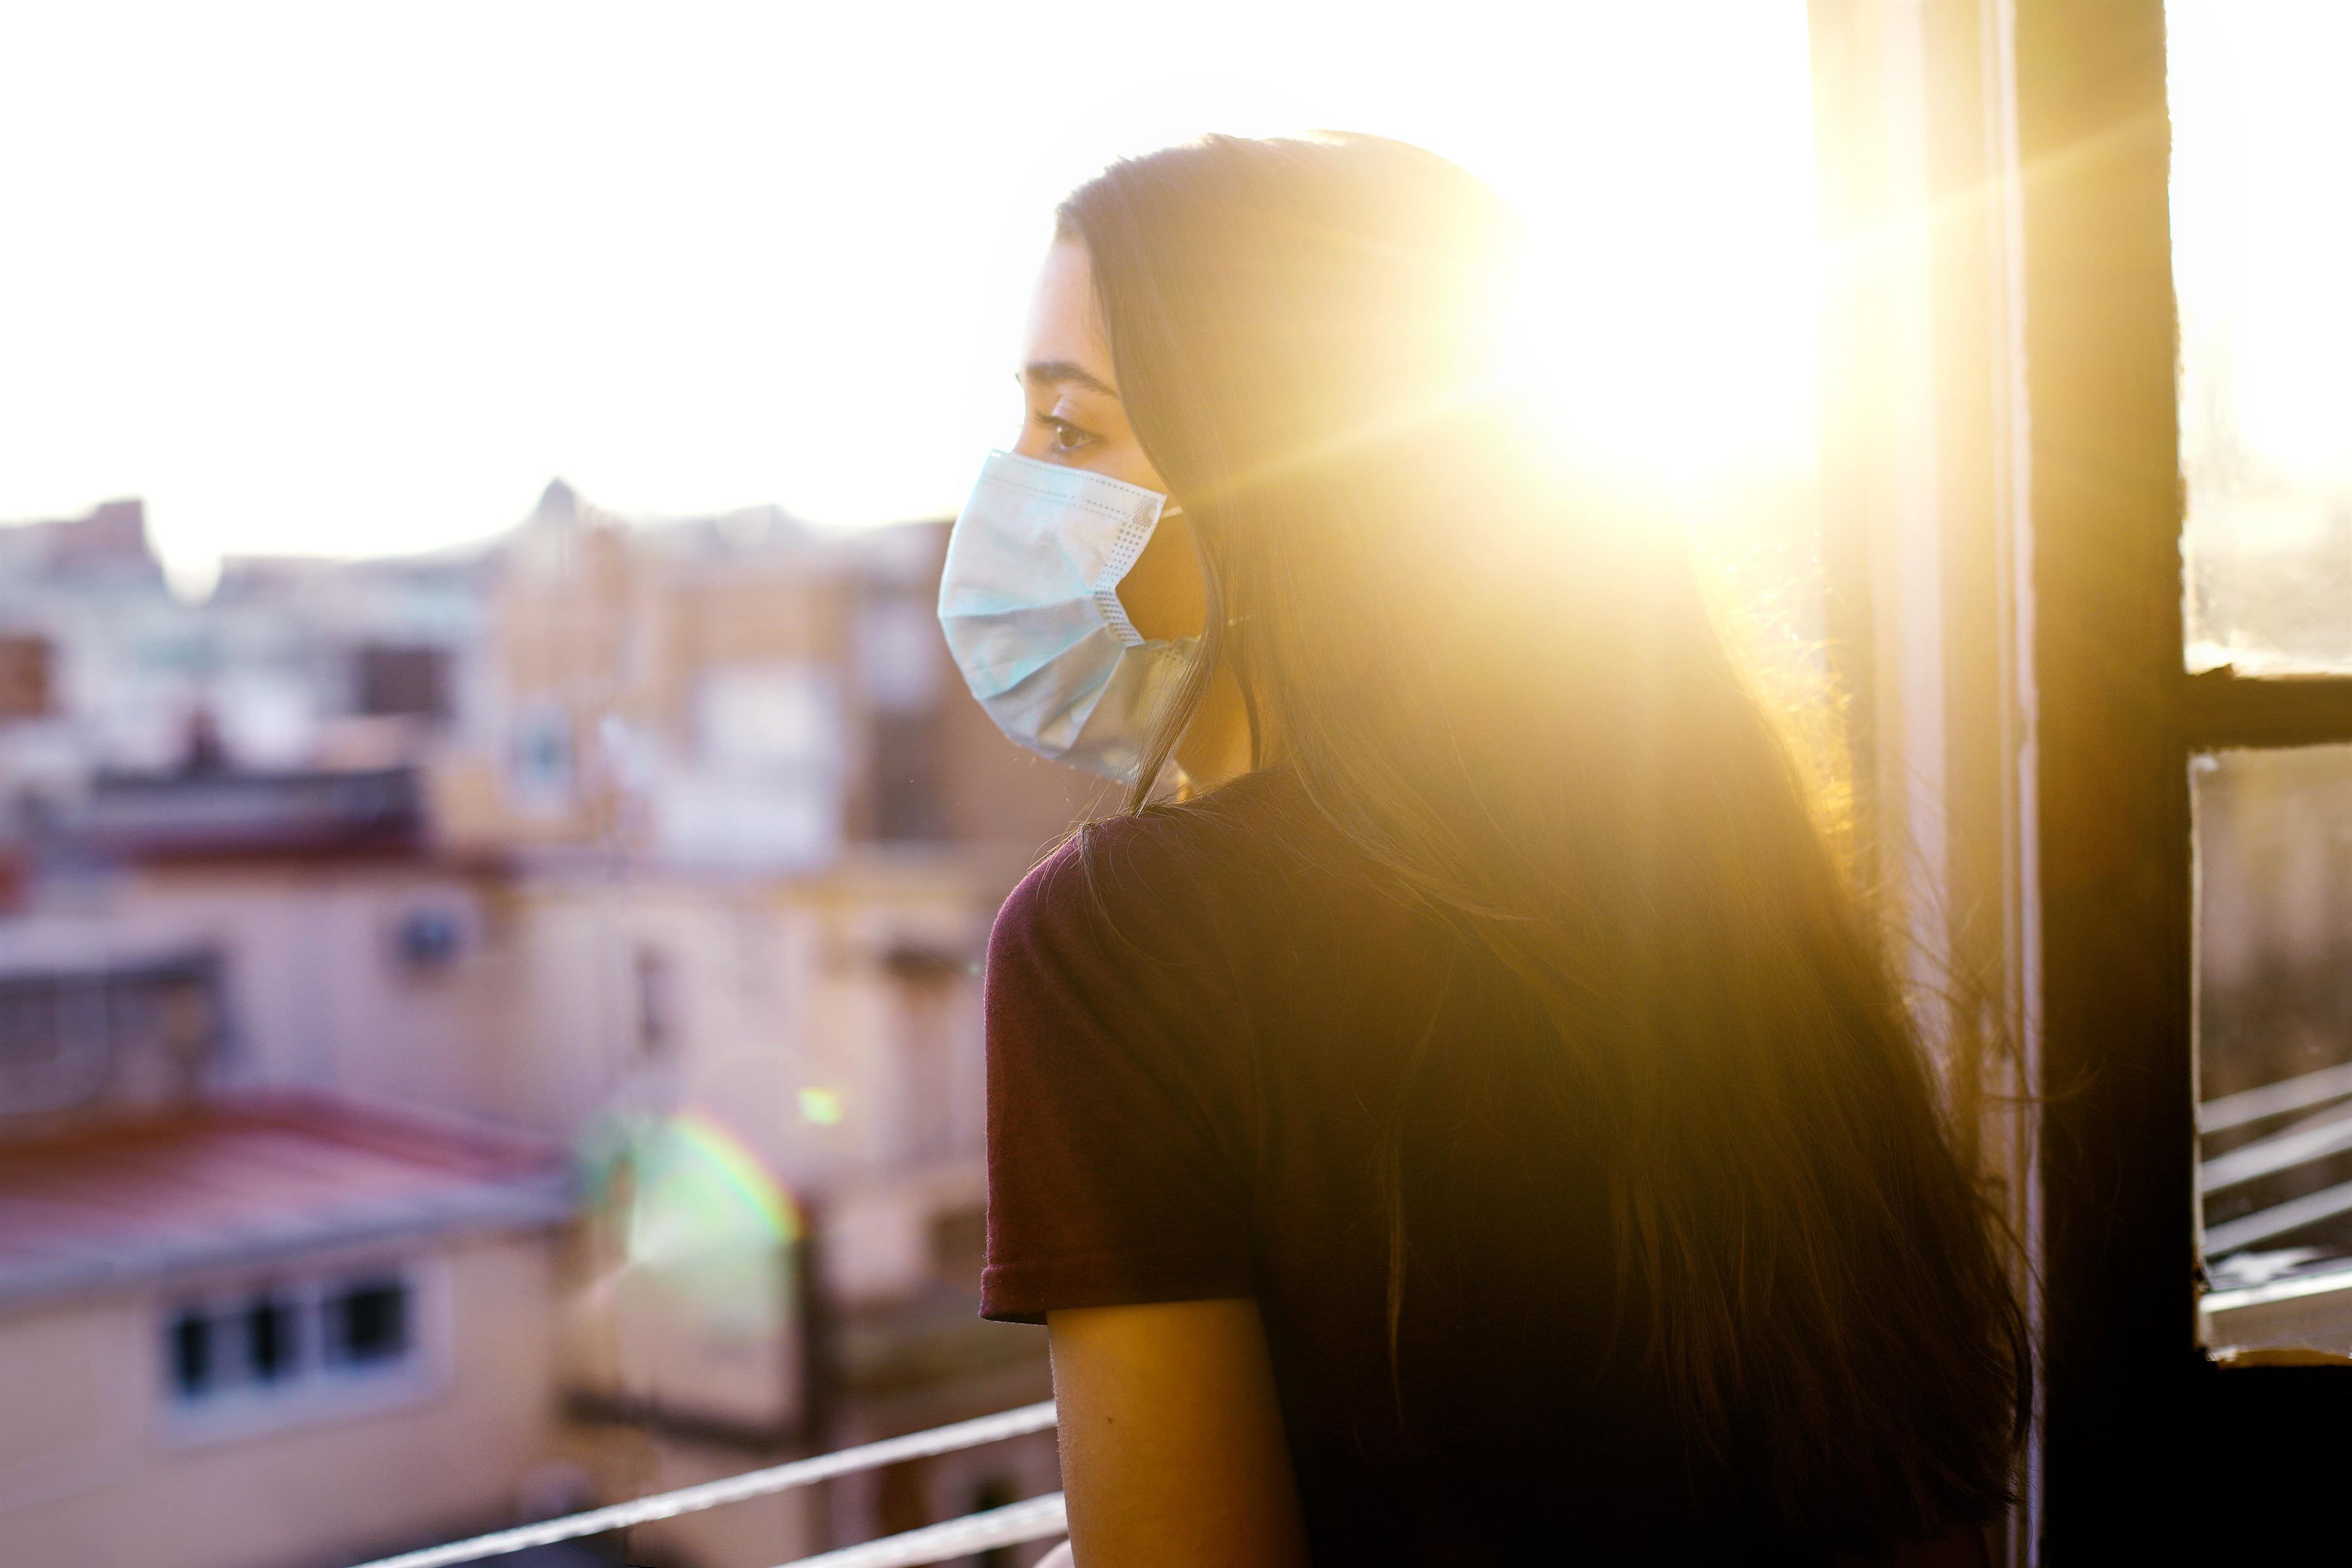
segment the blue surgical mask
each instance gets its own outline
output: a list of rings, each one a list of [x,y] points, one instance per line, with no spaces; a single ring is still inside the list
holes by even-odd
[[[938,611],[949,646],[974,696],[1006,736],[1034,752],[1119,781],[1132,781],[1163,698],[1181,674],[1198,639],[1148,640],[1136,631],[1116,592],[1163,517],[1179,511],[1157,492],[1087,472],[998,452],[990,455],[949,539]]]

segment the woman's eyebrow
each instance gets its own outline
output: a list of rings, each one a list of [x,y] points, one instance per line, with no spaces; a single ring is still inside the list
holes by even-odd
[[[1115,389],[1074,362],[1065,361],[1032,361],[1020,372],[1018,379],[1029,384],[1048,384],[1073,383],[1115,400],[1119,396]]]

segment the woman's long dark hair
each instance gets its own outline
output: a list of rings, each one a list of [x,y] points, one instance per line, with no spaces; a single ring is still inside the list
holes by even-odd
[[[1643,1344],[1695,1451],[1737,1461],[1790,1525],[1889,1541],[1990,1515],[2008,1498],[2031,1354],[1990,1207],[1954,1154],[1916,1030],[1868,916],[1835,862],[1785,740],[1724,649],[1679,529],[1580,489],[1491,372],[1516,225],[1490,190],[1449,162],[1399,143],[1352,135],[1304,141],[1215,138],[1115,165],[1065,203],[1061,229],[1087,247],[1119,389],[1141,445],[1192,518],[1210,589],[1210,622],[1193,668],[1164,715],[1129,808],[1139,809],[1223,660],[1252,703],[1253,730],[1391,893],[1416,902],[1507,965],[1549,1020],[1567,1091],[1598,1113],[1610,1166],[1621,1294],[1646,1312]]]

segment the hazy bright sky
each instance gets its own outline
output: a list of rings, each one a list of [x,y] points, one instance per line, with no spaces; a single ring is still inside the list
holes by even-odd
[[[2341,0],[2271,0],[2260,5],[2176,0],[2168,7],[2168,88],[2175,125],[2172,180],[2175,277],[2192,395],[2200,374],[2225,389],[2235,435],[2264,466],[2311,487],[2352,490],[2352,98],[2345,89],[2352,57],[2352,5]]]
[[[1803,8],[1797,1],[1380,5],[1206,0],[1163,5],[637,5],[73,4],[0,9],[0,519],[70,514],[109,497],[143,495],[162,549],[189,576],[220,553],[425,550],[505,528],[554,475],[619,511],[682,514],[772,501],[819,521],[862,524],[953,511],[986,449],[1012,436],[1013,340],[1054,202],[1110,158],[1199,133],[1346,127],[1414,140],[1483,172],[1519,203],[1544,244],[1561,401],[1599,435],[1701,469],[1801,461],[1811,424],[1813,239]]]

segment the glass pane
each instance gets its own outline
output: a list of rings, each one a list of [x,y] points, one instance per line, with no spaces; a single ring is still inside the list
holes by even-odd
[[[215,1374],[211,1320],[200,1310],[192,1309],[181,1312],[171,1323],[170,1339],[173,1385],[183,1400],[196,1400],[211,1391]]]
[[[408,1349],[408,1293],[404,1282],[395,1281],[371,1281],[350,1288],[330,1301],[329,1340],[344,1363],[365,1364],[399,1359]]]
[[[2232,664],[2243,672],[2352,670],[2352,210],[2339,197],[2352,178],[2352,95],[2342,90],[2346,63],[2352,60],[2352,6],[2322,4],[2233,5],[2177,0],[2168,9],[2174,143],[2172,224],[2180,320],[2180,443],[2186,488],[2187,664],[2193,670]]]
[[[2197,860],[2200,1186],[2210,1294],[2205,1299],[2208,1343],[2263,1347],[2306,1345],[2352,1353],[2352,745],[2294,750],[2227,752],[2193,761]]]

